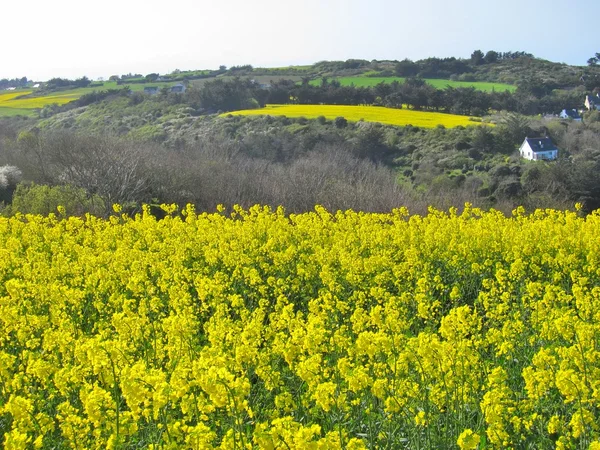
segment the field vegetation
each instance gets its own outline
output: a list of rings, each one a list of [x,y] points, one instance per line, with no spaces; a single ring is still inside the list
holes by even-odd
[[[256,69],[249,65],[214,70],[113,76],[105,83],[55,78],[36,91],[27,78],[0,80],[0,87],[21,89],[0,95],[0,116],[26,110],[31,116],[0,119],[0,447],[8,449],[315,449],[521,449],[600,450],[600,110],[584,113],[582,122],[534,116],[580,105],[582,94],[595,94],[600,88],[597,53],[586,70],[537,60],[524,52],[476,51],[469,58],[430,58],[419,61],[323,61],[307,67]],[[526,161],[516,152],[525,137],[550,137],[560,150],[557,161]],[[517,91],[486,92],[470,87],[435,88],[422,79],[498,82],[501,74]],[[143,87],[193,78],[185,93],[141,94]],[[344,86],[337,78],[404,77],[405,82],[380,82],[373,86]],[[485,116],[486,127],[468,118],[472,115]]]
[[[418,111],[403,109],[397,109],[374,106],[317,105],[268,105],[264,108],[238,111],[227,113],[233,115],[264,115],[298,117],[304,117],[311,120],[320,117],[332,120],[336,118],[341,117],[353,122],[361,121],[374,122],[391,125],[402,126],[410,125],[428,128],[439,126],[449,127],[473,125],[470,117],[451,114]]]
[[[458,88],[467,88],[472,87],[480,91],[491,92],[493,91],[500,92],[507,90],[511,92],[516,91],[517,87],[514,85],[498,83],[475,81],[457,81],[441,79],[424,79],[425,82],[434,87],[441,90],[447,87]],[[350,77],[335,77],[330,79],[339,82],[342,86],[373,87],[380,83],[391,83],[395,81],[402,83],[406,82],[406,77],[386,77],[364,76],[354,76]],[[321,79],[311,80],[311,84],[318,85],[322,83]]]
[[[411,216],[404,207],[383,215],[352,212],[331,213],[318,205],[313,212],[291,215],[257,206],[197,214],[190,205],[177,215],[175,206],[161,205],[165,218],[157,221],[146,209],[134,219],[117,212],[109,219],[61,217],[62,209],[48,217],[29,215],[0,220],[0,301],[3,309],[0,318],[0,440],[6,449],[37,448],[343,449],[414,448],[474,449],[479,448],[598,448],[600,444],[598,382],[600,377],[599,254],[600,215],[579,217],[577,212],[540,210],[529,216],[518,208],[509,219],[496,211],[483,212],[467,204],[461,212],[430,210],[428,216]]]
[[[0,92],[0,117],[8,117],[20,115],[30,115],[33,113],[29,109],[21,108],[16,107],[12,106],[14,102],[19,102],[18,97],[24,96],[29,94],[32,92],[29,90],[17,90],[15,91],[10,91]]]

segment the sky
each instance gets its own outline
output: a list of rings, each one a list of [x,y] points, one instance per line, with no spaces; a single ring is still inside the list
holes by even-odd
[[[128,73],[169,73],[175,70],[215,69],[222,65],[228,66],[250,64],[256,67],[274,67],[308,64],[324,60],[343,60],[351,58],[400,60],[406,58],[416,60],[429,57],[469,57],[473,50],[525,51],[541,58],[581,66],[600,49],[597,26],[590,26],[600,11],[598,0],[504,0],[495,2],[467,0],[181,0],[174,2],[147,0],[102,0],[94,3],[77,0],[30,0],[26,2],[1,2],[0,7],[0,78],[26,77],[40,82],[55,77],[77,78],[85,75],[93,79]]]

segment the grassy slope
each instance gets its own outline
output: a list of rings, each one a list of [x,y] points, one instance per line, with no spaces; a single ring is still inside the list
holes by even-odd
[[[456,88],[461,87],[473,87],[479,90],[489,92],[494,91],[503,91],[508,90],[512,92],[516,90],[516,86],[506,84],[486,82],[466,82],[437,79],[426,79],[425,81],[438,89],[443,89],[449,86]],[[374,86],[382,82],[388,83],[392,83],[393,81],[404,82],[405,78],[401,77],[376,77],[355,76],[351,77],[347,77],[331,78],[339,81],[343,86],[354,85],[358,87],[367,87]],[[321,84],[321,79],[311,80],[311,84],[316,85]]]
[[[333,119],[344,116],[347,120],[356,122],[362,119],[366,121],[399,126],[411,125],[428,128],[432,128],[438,125],[449,127],[473,125],[474,123],[468,116],[464,116],[431,112],[427,112],[371,106],[316,105],[269,105],[261,109],[238,111],[222,115],[266,115],[313,118],[324,116],[328,119]]]

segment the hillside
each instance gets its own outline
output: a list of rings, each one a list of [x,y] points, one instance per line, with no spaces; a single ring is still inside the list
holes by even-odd
[[[518,205],[534,207],[564,207],[578,201],[586,212],[600,207],[600,145],[599,112],[586,113],[582,124],[553,118],[560,110],[579,108],[598,68],[585,68],[584,86],[570,87],[577,69],[538,60],[527,55],[511,54],[494,61],[476,63],[458,59],[388,62],[350,60],[343,62],[320,62],[311,66],[265,69],[244,66],[211,72],[175,73],[176,79],[158,75],[114,77],[100,89],[88,80],[54,80],[37,90],[24,88],[2,95],[0,105],[22,106],[4,111],[33,111],[29,116],[0,119],[0,149],[2,186],[0,196],[7,206],[4,213],[52,211],[52,206],[67,202],[74,213],[100,210],[107,215],[113,202],[125,203],[135,211],[144,202],[194,203],[200,210],[210,210],[220,203],[250,206],[256,203],[285,206],[292,212],[304,212],[318,203],[332,209],[386,211],[402,203],[417,212],[426,212],[428,204],[445,208],[461,200],[509,211]],[[515,152],[526,137],[550,137],[560,150],[558,162],[527,163]],[[517,82],[516,88],[500,90],[464,85],[467,77],[476,77]],[[412,70],[427,76],[446,74],[455,84],[440,89],[426,80],[448,81],[395,74]],[[545,69],[527,83],[509,78],[514,71],[537,71],[540,66]],[[177,80],[183,80],[183,92],[170,92]],[[37,115],[32,105],[46,103]],[[152,94],[142,92],[149,86],[158,87]],[[55,98],[60,104],[47,104]]]
[[[398,127],[360,121],[354,122],[328,117],[321,108],[321,117],[311,120],[306,112],[299,118],[270,115],[254,117],[202,115],[187,103],[174,103],[174,98],[140,97],[140,102],[127,97],[115,97],[55,115],[38,123],[35,129],[46,142],[35,139],[31,145],[51,148],[54,137],[66,133],[87,136],[113,135],[126,142],[146,142],[148,147],[145,176],[159,177],[142,197],[180,203],[190,201],[207,208],[219,202],[241,203],[248,207],[255,203],[284,204],[292,211],[301,211],[316,201],[331,208],[348,207],[370,209],[366,195],[377,195],[382,201],[381,205],[393,206],[394,189],[382,179],[397,180],[406,202],[416,211],[426,211],[426,204],[449,205],[459,197],[483,206],[494,206],[509,210],[519,203],[529,207],[566,205],[582,200],[590,209],[600,206],[600,193],[596,188],[598,156],[592,149],[600,149],[600,127],[593,121],[586,125],[550,120],[528,118],[517,114],[501,114],[492,118],[496,127],[462,126],[450,129],[441,126],[431,129],[415,126]],[[561,150],[561,163],[553,164],[527,162],[514,155],[525,136],[550,136]],[[38,163],[15,156],[8,160],[27,172],[32,180],[42,180]],[[372,182],[380,184],[376,193],[365,186],[357,187],[351,167],[356,163]],[[325,179],[336,179],[339,186],[346,185],[346,193],[357,196],[352,200],[326,185],[315,184],[308,188],[320,172]],[[235,186],[224,186],[224,179],[236,178]],[[173,167],[169,170],[159,169],[163,163]],[[339,155],[345,155],[351,159],[342,163]],[[83,150],[85,143],[70,144]],[[280,180],[296,180],[292,186]],[[250,110],[262,115],[262,109]],[[264,184],[256,184],[257,175]],[[174,179],[163,178],[168,172]],[[426,116],[434,113],[418,112]],[[362,189],[360,196],[354,189]],[[311,166],[312,174],[305,172]]]
[[[177,83],[185,83],[200,88],[208,81],[220,80],[232,80],[240,77],[267,86],[287,79],[297,83],[307,80],[312,84],[320,84],[324,78],[339,82],[342,86],[373,87],[380,83],[404,82],[407,77],[420,77],[437,89],[473,87],[477,90],[501,92],[507,90],[513,92],[519,87],[526,91],[537,91],[547,95],[556,90],[576,90],[582,94],[600,86],[600,66],[572,66],[540,59],[523,52],[513,52],[499,53],[491,51],[480,59],[473,56],[469,59],[453,58],[431,58],[415,61],[370,61],[354,59],[343,61],[322,61],[310,65],[273,68],[255,68],[250,65],[227,67],[223,66],[217,70],[175,71],[171,74],[125,75],[112,75],[110,81],[92,82],[86,79],[72,80],[54,79],[42,84],[39,89],[32,89],[33,82],[18,80],[3,80],[2,86],[10,86],[13,81],[18,88],[16,92],[0,91],[0,117],[19,115],[34,116],[46,106],[60,105],[76,100],[84,95],[95,92],[127,88],[134,92],[143,91],[145,87],[169,88]]]

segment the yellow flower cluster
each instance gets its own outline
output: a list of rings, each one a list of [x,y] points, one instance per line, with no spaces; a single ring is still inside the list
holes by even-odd
[[[410,216],[405,208],[386,214],[343,212],[332,214],[318,206],[312,213],[293,215],[263,207],[197,214],[190,205],[178,214],[175,207],[165,205],[166,218],[157,221],[147,210],[133,219],[116,212],[110,219],[21,216],[0,219],[0,444],[7,449],[37,448],[112,449],[135,448],[188,449],[543,448],[600,448],[600,215],[544,210],[527,215],[518,208],[509,219],[498,212],[473,209],[467,203],[462,213],[431,210],[427,216]]]

